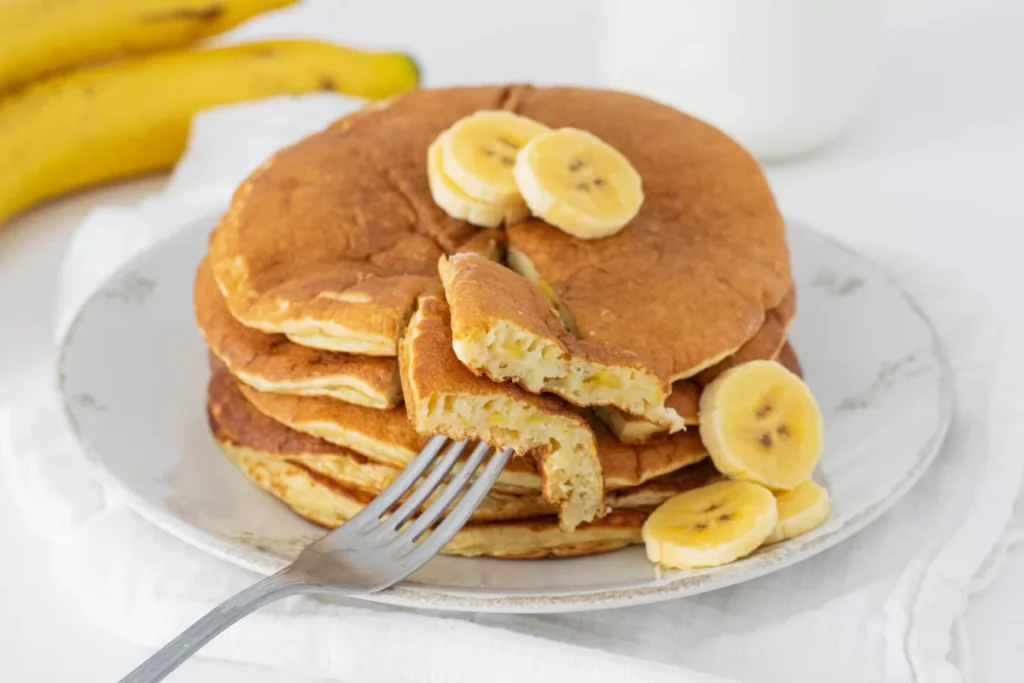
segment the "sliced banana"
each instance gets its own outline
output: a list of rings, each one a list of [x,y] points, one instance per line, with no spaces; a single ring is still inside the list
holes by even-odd
[[[755,482],[776,490],[792,490],[809,479],[823,449],[823,430],[820,409],[806,384],[796,375],[774,361],[753,361],[735,367],[723,373],[703,390],[700,401],[699,417],[701,438],[718,469],[731,478]]]
[[[828,491],[821,485],[809,480],[791,491],[778,492],[775,494],[778,510],[778,520],[773,530],[764,543],[769,544],[774,543],[801,535],[821,525],[828,518],[830,501]]]
[[[443,167],[445,172],[464,193],[472,198],[489,204],[501,206],[523,202],[513,174],[517,154],[533,138],[549,130],[546,126],[531,119],[506,111],[479,111],[456,122],[448,131],[443,146]]]
[[[530,211],[521,198],[504,205],[495,205],[475,199],[467,195],[444,171],[442,160],[442,149],[448,133],[442,133],[429,148],[427,164],[429,186],[435,203],[453,218],[467,221],[475,226],[492,228],[504,225],[513,225],[529,217]]]
[[[776,499],[771,491],[759,485],[741,481],[722,481],[674,496],[656,509],[642,526],[642,537],[645,543],[647,555],[651,561],[667,567],[682,568],[697,568],[723,565],[749,554],[762,544],[776,526],[778,515]]]
[[[609,236],[619,231],[636,216],[644,199],[641,178],[625,156],[591,133],[573,128],[564,128],[538,135],[528,142],[517,157],[514,174],[520,191],[533,214],[571,235],[584,239],[594,239]]]

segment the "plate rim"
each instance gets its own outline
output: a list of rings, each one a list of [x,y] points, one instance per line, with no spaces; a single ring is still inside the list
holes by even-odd
[[[938,420],[935,431],[922,443],[911,466],[887,494],[833,528],[795,546],[780,545],[754,557],[771,557],[770,561],[728,564],[714,572],[670,578],[655,577],[650,585],[594,590],[499,593],[492,589],[476,591],[403,583],[377,593],[350,597],[393,606],[461,612],[522,613],[550,613],[587,611],[647,604],[703,593],[756,579],[809,558],[848,539],[882,516],[919,481],[938,455],[950,428],[956,401],[952,367],[938,330],[920,305],[888,268],[833,236],[817,230],[800,221],[786,220],[787,233],[794,229],[811,233],[838,249],[869,264],[897,292],[930,334],[930,348],[939,369]],[[91,303],[113,282],[127,275],[138,263],[185,233],[216,224],[216,212],[163,236],[109,273],[80,305],[58,340],[55,369],[61,419],[75,443],[75,457],[104,489],[115,490],[126,506],[160,529],[202,551],[243,568],[266,576],[290,564],[286,559],[221,537],[159,508],[107,467],[85,438],[71,409],[72,397],[67,393],[65,367],[66,355],[80,323]]]

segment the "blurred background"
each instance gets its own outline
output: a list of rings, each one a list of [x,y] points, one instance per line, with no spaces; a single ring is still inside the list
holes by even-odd
[[[26,207],[16,206],[0,227],[0,404],[48,392],[53,320],[59,265],[75,227],[94,207],[132,204],[162,191],[171,165],[184,144],[190,108],[287,92],[338,90],[376,97],[418,86],[520,82],[606,86],[646,93],[724,128],[761,159],[784,214],[883,258],[897,253],[965,274],[971,285],[992,297],[1016,298],[1022,285],[1018,255],[1024,252],[1024,77],[1024,2],[1017,0],[519,0],[508,2],[461,0],[305,0],[285,6],[272,0],[182,0],[183,11],[164,1],[157,13],[164,21],[224,23],[239,6],[255,16],[206,39],[185,31],[156,38],[210,48],[274,39],[311,39],[381,54],[383,61],[328,53],[303,53],[271,77],[244,73],[242,64],[187,62],[175,77],[162,70],[136,71],[135,58],[115,54],[113,66],[86,67],[121,70],[96,89],[80,76],[34,74],[11,55],[34,46],[53,64],[75,57],[61,46],[132,46],[133,36],[116,32],[90,40],[90,22],[63,25],[61,13],[132,5],[126,0],[0,0],[0,217],[24,195],[25,182],[54,190]],[[1017,623],[1023,634],[1024,594],[1018,602],[973,600],[967,614],[977,680],[1006,681],[1008,671],[984,668],[1022,642],[984,631],[988,623]],[[94,650],[111,653],[110,673],[121,672],[135,655],[63,617],[45,623],[53,641],[71,646],[63,659],[88,658]],[[123,130],[135,130],[154,109],[174,111],[174,121],[151,148],[135,144],[126,135],[111,154],[81,135],[88,125],[102,125],[113,140]],[[29,565],[14,576],[26,583],[24,611],[63,615]],[[22,658],[57,675],[65,664],[42,656],[41,643],[13,632],[4,657]],[[0,526],[0,544],[32,545],[16,529]],[[310,81],[311,66],[335,65],[341,76]],[[89,170],[107,163],[110,177],[92,186]],[[90,187],[66,193],[57,182],[77,178]],[[420,74],[407,70],[403,55],[412,55]],[[160,48],[194,50],[186,44]],[[117,98],[104,99],[109,86]]]

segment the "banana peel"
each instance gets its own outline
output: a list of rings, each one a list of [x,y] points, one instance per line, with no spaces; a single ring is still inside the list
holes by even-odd
[[[111,180],[167,168],[177,160],[185,148],[191,117],[202,109],[276,95],[328,90],[370,99],[383,98],[414,89],[419,85],[419,68],[409,55],[393,52],[366,52],[321,42],[298,40],[261,42],[206,50],[185,50],[71,72],[40,81],[0,99],[0,159],[5,160],[0,182],[0,222],[37,202],[68,191]]]

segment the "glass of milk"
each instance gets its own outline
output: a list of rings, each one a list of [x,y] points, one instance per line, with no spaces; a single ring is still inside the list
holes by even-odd
[[[600,70],[608,87],[641,93],[681,109],[722,129],[764,161],[797,156],[833,141],[852,125],[868,106],[879,64],[881,23],[880,0],[604,0],[598,37]]]

